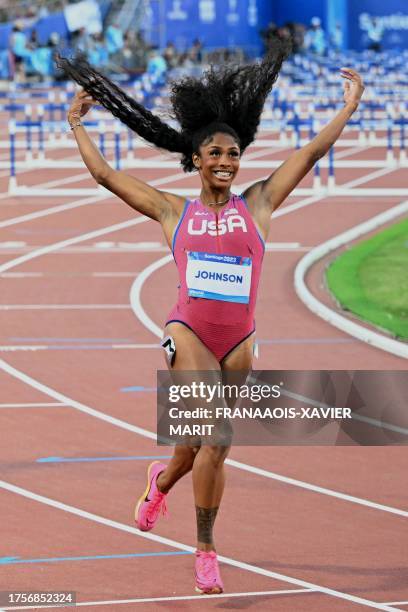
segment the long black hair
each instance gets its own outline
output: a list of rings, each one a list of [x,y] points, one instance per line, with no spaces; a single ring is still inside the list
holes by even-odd
[[[192,153],[198,153],[200,144],[216,132],[223,132],[231,134],[239,145],[242,153],[255,138],[256,133],[265,101],[277,78],[283,62],[290,50],[287,43],[277,41],[260,63],[241,66],[227,66],[220,68],[211,67],[201,78],[186,77],[171,84],[171,94],[170,99],[173,117],[179,122],[180,131],[171,127],[139,103],[134,100],[108,78],[96,70],[81,56],[71,60],[59,57],[57,61],[58,66],[64,70],[67,76],[75,81],[123,123],[143,138],[164,150],[181,154],[181,161],[184,171],[189,172],[195,169],[192,159]]]

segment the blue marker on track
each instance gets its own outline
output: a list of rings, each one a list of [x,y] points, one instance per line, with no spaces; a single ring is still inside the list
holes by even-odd
[[[70,463],[93,462],[120,461],[147,460],[155,460],[170,459],[172,455],[168,456],[163,456],[129,456],[95,457],[62,457],[52,456],[48,457],[40,458],[35,461],[38,463]]]
[[[128,554],[94,555],[62,557],[38,558],[25,559],[18,557],[0,557],[0,565],[24,564],[43,563],[66,562],[92,560],[128,559],[161,556],[168,556],[191,555],[192,553],[188,551],[165,551],[161,552],[133,553]]]
[[[157,387],[148,387],[140,386],[136,385],[136,386],[125,387],[120,389],[121,391],[126,393],[131,392],[155,392],[157,389]]]

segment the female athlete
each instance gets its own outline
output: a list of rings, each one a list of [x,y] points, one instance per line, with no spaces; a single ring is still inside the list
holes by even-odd
[[[265,100],[277,77],[287,50],[281,44],[267,54],[260,64],[209,70],[201,79],[185,78],[172,84],[170,102],[180,128],[173,129],[81,59],[71,61],[60,57],[59,64],[83,89],[75,95],[68,113],[68,118],[84,162],[94,179],[139,212],[161,223],[166,240],[173,253],[180,277],[178,302],[167,318],[162,345],[166,351],[168,367],[174,370],[212,371],[219,376],[227,370],[251,370],[254,338],[254,310],[265,241],[268,235],[272,214],[316,163],[338,139],[350,117],[357,108],[364,89],[360,76],[350,68],[341,68],[341,76],[345,78],[344,106],[311,142],[292,153],[284,163],[266,179],[255,182],[240,195],[232,194],[231,188],[239,170],[242,154],[255,137]],[[203,444],[195,446],[177,445],[168,465],[156,462],[149,466],[146,489],[136,506],[136,523],[143,532],[152,529],[165,505],[166,496],[176,482],[192,469],[197,522],[197,545],[195,566],[196,588],[200,593],[215,594],[223,591],[213,537],[213,527],[223,494],[225,480],[223,464],[230,447]],[[137,178],[110,166],[92,141],[80,120],[93,104],[101,104],[144,139],[162,149],[181,154],[181,165],[186,172],[196,171],[201,178],[200,198],[187,202],[181,197],[154,188]]]

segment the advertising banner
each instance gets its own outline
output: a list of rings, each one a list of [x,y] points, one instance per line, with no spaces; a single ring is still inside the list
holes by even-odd
[[[381,0],[360,0],[356,2],[350,0],[348,6],[349,42],[350,47],[357,50],[361,50],[367,48],[369,44],[368,32],[373,16],[383,31],[381,45],[383,49],[395,48],[398,49],[406,49],[408,46],[408,4],[406,0],[388,0],[386,3]]]
[[[241,46],[245,48],[252,47],[260,52],[261,46],[259,31],[264,28],[271,17],[272,7],[265,7],[263,2],[259,0],[163,0],[163,3],[151,0],[144,26],[147,38],[154,44],[162,47],[170,40],[181,50],[189,48],[195,38],[199,38],[207,49]],[[161,22],[162,28],[156,27]]]
[[[96,0],[82,0],[84,1],[74,4],[67,4],[64,8],[64,16],[67,24],[68,30],[72,32],[84,27],[85,27],[90,34],[102,32],[102,22],[100,8]]]

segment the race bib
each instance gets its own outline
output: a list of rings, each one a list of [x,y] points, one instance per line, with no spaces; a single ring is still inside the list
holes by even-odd
[[[249,303],[250,290],[251,286],[252,262],[251,258],[201,252],[188,252],[186,279],[189,296],[229,302]]]

